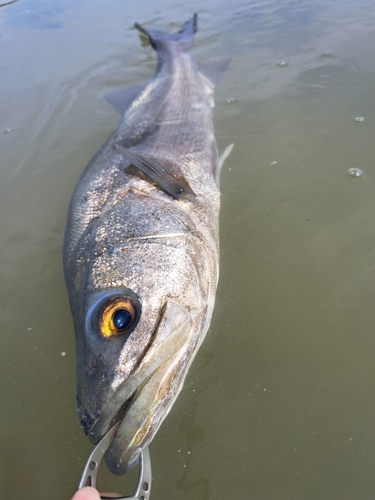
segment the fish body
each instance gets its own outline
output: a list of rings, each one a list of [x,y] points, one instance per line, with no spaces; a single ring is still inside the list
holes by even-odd
[[[116,130],[86,168],[74,192],[70,206],[64,244],[64,270],[76,335],[77,385],[77,408],[82,427],[92,442],[97,443],[113,424],[122,420],[116,436],[105,457],[108,466],[113,473],[122,474],[136,464],[139,451],[150,442],[179,394],[189,367],[208,329],[214,306],[219,270],[219,228],[218,223],[220,196],[218,186],[220,165],[212,124],[213,90],[227,64],[223,62],[199,70],[189,54],[197,22],[195,15],[178,34],[170,34],[138,28],[150,41],[158,56],[156,76],[151,82],[131,90],[122,98],[123,116]]]

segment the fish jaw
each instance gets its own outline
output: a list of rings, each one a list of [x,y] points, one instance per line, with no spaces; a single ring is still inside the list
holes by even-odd
[[[169,412],[182,387],[184,378],[187,370],[183,370],[183,352],[187,351],[183,348],[181,352],[172,357],[147,379],[137,392],[131,404],[122,421],[114,439],[105,456],[107,466],[111,472],[117,475],[122,475],[137,464],[139,454],[142,449],[150,443],[165,418]]]
[[[105,402],[105,406],[99,409],[99,416],[92,422],[87,432],[89,439],[96,444],[114,424],[122,421],[113,442],[105,457],[109,469],[115,474],[120,475],[136,465],[140,450],[149,444],[181,390],[185,376],[197,350],[202,332],[202,321],[206,323],[206,308],[194,316],[178,303],[173,300],[166,300],[161,312],[161,316],[148,349],[139,364],[130,376],[121,382],[114,380],[113,385],[117,387],[110,399]],[[79,412],[81,416],[85,414],[85,405],[79,403]]]

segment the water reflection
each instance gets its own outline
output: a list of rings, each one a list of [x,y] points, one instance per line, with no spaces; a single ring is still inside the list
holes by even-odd
[[[185,492],[192,498],[201,498],[205,500],[210,498],[209,492],[209,478],[204,476],[204,471],[200,471],[198,479],[189,479],[189,469],[193,466],[192,455],[200,444],[204,445],[205,431],[204,426],[200,425],[196,416],[199,406],[198,399],[212,383],[203,384],[194,390],[195,394],[189,403],[188,408],[188,412],[181,420],[179,428],[179,433],[183,439],[183,443],[187,448],[182,459],[184,463],[183,466],[184,470],[177,482],[177,490]]]

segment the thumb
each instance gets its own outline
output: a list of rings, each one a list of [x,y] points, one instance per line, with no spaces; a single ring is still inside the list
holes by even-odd
[[[72,500],[100,500],[100,494],[95,488],[87,486],[77,491],[72,498]]]

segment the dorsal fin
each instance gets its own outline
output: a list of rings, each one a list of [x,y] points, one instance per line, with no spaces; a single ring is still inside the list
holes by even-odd
[[[108,103],[112,105],[116,111],[118,111],[122,116],[127,110],[131,104],[144,89],[145,89],[149,82],[148,82],[129,87],[114,91],[108,93],[104,96]]]
[[[219,83],[228,67],[231,61],[228,57],[224,59],[220,59],[203,63],[198,66],[199,71],[215,86]]]

